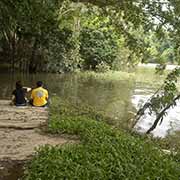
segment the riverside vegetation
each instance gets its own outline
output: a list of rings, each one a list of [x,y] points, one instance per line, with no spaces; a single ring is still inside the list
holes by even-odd
[[[126,1],[122,3],[115,0],[108,2],[92,0],[83,1],[67,0],[40,0],[36,1],[30,0],[15,1],[11,0],[0,0],[0,21],[2,25],[0,28],[0,57],[1,63],[4,67],[8,67],[12,71],[20,71],[25,73],[29,72],[33,73],[40,72],[51,72],[55,73],[72,72],[79,70],[94,70],[100,72],[104,72],[110,70],[123,70],[129,67],[133,67],[140,62],[150,62],[163,64],[170,63],[179,63],[179,18],[179,6],[173,0],[167,0],[165,3],[157,1],[147,0],[146,2],[142,1]],[[167,7],[164,12],[164,6]],[[155,20],[158,19],[158,25]]]
[[[63,134],[65,133],[78,136],[80,140],[80,143],[69,144],[59,147],[44,146],[37,149],[36,154],[25,170],[24,180],[32,180],[37,179],[41,180],[51,179],[55,180],[64,179],[112,179],[163,179],[176,180],[180,178],[180,164],[179,153],[167,155],[161,150],[160,146],[154,143],[148,138],[139,136],[116,128],[108,124],[108,117],[104,117],[101,113],[97,113],[90,108],[83,106],[74,106],[67,102],[62,102],[60,98],[54,96],[52,105],[50,108],[50,119],[47,131],[54,134]]]

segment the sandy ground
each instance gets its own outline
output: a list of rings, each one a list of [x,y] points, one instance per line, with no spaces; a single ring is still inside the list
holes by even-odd
[[[5,129],[1,129],[0,132],[0,160],[10,160],[8,159],[15,160],[23,160],[27,159],[33,155],[35,148],[46,144],[53,145],[61,145],[66,143],[70,143],[74,142],[74,140],[70,138],[62,137],[58,137],[50,135],[41,134],[38,130],[32,129],[34,130],[19,130]]]
[[[68,143],[75,143],[79,142],[77,137],[75,136],[62,135],[60,136],[51,135],[43,132],[42,129],[47,126],[48,118],[48,108],[37,108],[29,106],[25,107],[16,107],[10,105],[10,101],[4,100],[0,100],[0,180],[16,180],[23,175],[23,167],[26,162],[35,154],[35,149],[46,144],[51,145],[62,145]]]
[[[21,129],[32,128],[36,128],[43,125],[44,123],[45,125],[48,119],[48,110],[45,108],[38,108],[29,106],[25,107],[21,107],[11,106],[9,105],[10,101],[4,101],[0,100],[0,128],[17,128]]]
[[[23,174],[23,167],[31,158],[34,154],[36,148],[40,146],[48,144],[51,145],[62,145],[66,143],[69,143],[67,144],[78,142],[77,137],[67,136],[62,136],[60,137],[52,135],[42,134],[42,132],[37,129],[27,130],[2,129],[0,129],[0,180],[18,180]]]
[[[40,130],[41,127],[46,125],[48,120],[48,109],[44,108],[24,107],[20,107],[10,106],[8,101],[4,101],[0,100],[0,161],[9,160],[25,160],[32,156],[34,152],[35,148],[46,144],[53,145],[61,145],[67,143],[71,143],[75,141],[73,138],[65,136],[58,136],[48,135],[44,133]]]

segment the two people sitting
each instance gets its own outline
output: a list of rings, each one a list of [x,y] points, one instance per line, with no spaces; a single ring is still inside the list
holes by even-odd
[[[20,81],[17,81],[16,84],[16,88],[12,93],[12,100],[14,105],[19,106],[26,106],[28,101],[26,97],[27,92],[32,91],[29,103],[33,106],[39,107],[43,107],[47,106],[48,102],[48,91],[44,88],[43,87],[43,83],[42,81],[38,81],[36,84],[36,88],[34,89],[29,88],[27,87],[23,87]]]

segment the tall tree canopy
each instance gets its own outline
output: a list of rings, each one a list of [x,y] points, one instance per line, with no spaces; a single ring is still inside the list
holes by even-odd
[[[92,28],[92,23],[89,23],[94,19],[98,19],[102,26],[107,27],[108,31],[113,31],[117,39],[115,47],[119,44],[119,50],[125,48],[125,55],[128,51],[127,59],[123,62],[136,62],[137,56],[142,60],[150,56],[154,56],[149,59],[162,59],[162,63],[166,59],[170,59],[179,63],[179,59],[180,51],[179,47],[180,43],[180,25],[179,20],[180,6],[177,0],[112,0],[107,1],[101,0],[50,0],[39,0],[35,1],[29,0],[20,0],[16,1],[10,0],[0,0],[0,47],[1,61],[11,62],[12,68],[17,67],[25,71],[30,71],[34,72],[40,70],[46,70],[52,67],[60,68],[64,71],[71,71],[82,66],[83,58],[86,58],[80,49],[84,49],[83,44],[88,46],[89,42],[84,43],[80,32],[84,32],[83,28]],[[160,43],[158,47],[150,50],[154,45],[146,39],[153,32],[156,43]],[[162,53],[155,53],[155,51],[161,49],[166,44],[164,38],[168,39],[169,49],[165,48],[166,52],[160,50]],[[99,32],[103,29],[95,23],[94,26]],[[107,32],[103,31],[103,36],[106,37]],[[99,57],[99,63],[104,58]],[[111,49],[110,45],[105,54]],[[63,41],[63,33],[65,33],[65,38]],[[112,44],[110,38],[108,44]],[[97,38],[92,41],[99,41]],[[118,47],[116,56],[118,56]],[[113,64],[111,61],[110,66]]]

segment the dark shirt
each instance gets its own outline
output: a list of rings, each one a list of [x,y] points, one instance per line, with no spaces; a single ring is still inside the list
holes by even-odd
[[[23,88],[19,89],[15,89],[12,94],[15,96],[15,105],[22,105],[26,104],[25,93],[26,95],[27,90]]]

